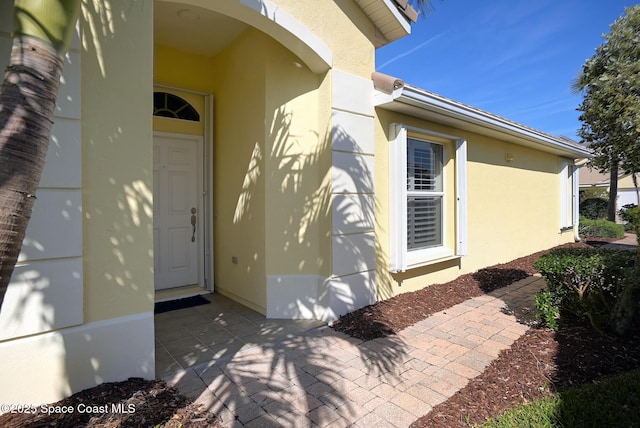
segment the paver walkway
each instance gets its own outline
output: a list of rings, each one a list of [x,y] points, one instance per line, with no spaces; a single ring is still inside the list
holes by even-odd
[[[545,286],[540,276],[533,276],[488,294],[474,298],[431,316],[394,336],[364,342],[334,331],[328,327],[320,327],[284,340],[239,352],[231,357],[178,372],[163,378],[187,396],[204,405],[222,418],[224,426],[268,427],[273,426],[298,427],[346,427],[405,427],[465,386],[469,380],[482,372],[501,350],[506,349],[528,329],[526,322],[532,318],[532,295]]]
[[[605,247],[619,249],[636,250],[638,242],[635,234],[625,233],[623,238],[613,242],[605,245]]]

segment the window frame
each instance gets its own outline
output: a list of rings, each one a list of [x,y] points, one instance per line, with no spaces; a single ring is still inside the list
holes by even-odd
[[[467,199],[466,172],[467,166],[466,147],[467,141],[463,138],[396,123],[391,125],[389,150],[390,254],[390,271],[395,272],[402,272],[410,269],[464,256],[467,252]],[[442,217],[441,221],[442,233],[442,244],[434,247],[414,250],[408,250],[407,206],[409,194],[407,187],[407,148],[409,139],[442,145]],[[453,195],[449,194],[446,180],[447,166],[446,144],[441,140],[454,143],[455,178]],[[447,202],[454,197],[455,235],[455,249],[446,245],[453,240],[446,233],[451,214],[447,209]]]

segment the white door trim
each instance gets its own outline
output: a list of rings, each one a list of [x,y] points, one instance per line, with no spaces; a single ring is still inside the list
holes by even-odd
[[[204,221],[204,261],[205,289],[214,293],[214,200],[213,195],[214,190],[213,176],[214,178],[213,164],[214,142],[214,99],[212,94],[204,94],[205,103],[204,122],[204,141],[203,172],[204,176],[203,199],[203,204],[206,208],[206,216],[203,217]]]

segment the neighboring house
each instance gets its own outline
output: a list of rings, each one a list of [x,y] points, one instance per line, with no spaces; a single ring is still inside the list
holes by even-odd
[[[618,176],[618,184],[616,204],[616,211],[620,210],[624,205],[633,204],[638,205],[638,198],[636,189],[631,174],[620,173]],[[585,190],[591,188],[598,188],[609,191],[610,187],[610,173],[602,173],[594,169],[582,167],[580,175],[580,190]]]
[[[154,1],[108,0],[83,3],[78,37],[67,57],[46,167],[19,262],[0,314],[0,374],[5,385],[0,401],[15,404],[49,402],[99,383],[135,376],[154,378],[154,301],[216,291],[273,318],[313,318],[328,320],[379,300],[573,240],[577,216],[577,171],[573,159],[589,156],[585,148],[373,72],[375,49],[408,34],[416,12],[399,0],[300,0]],[[11,2],[0,3],[0,65],[9,59]]]

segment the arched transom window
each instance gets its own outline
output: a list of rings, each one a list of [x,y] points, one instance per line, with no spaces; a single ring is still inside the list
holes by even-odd
[[[154,104],[153,115],[163,117],[199,122],[200,120],[200,116],[196,109],[186,100],[176,95],[165,92],[154,92]]]

